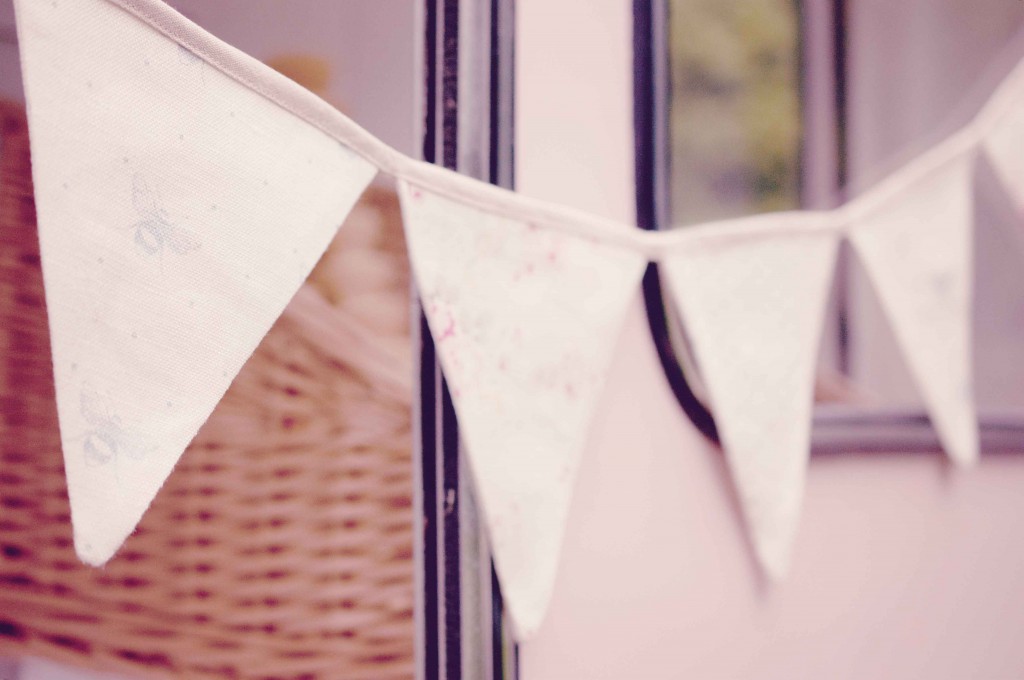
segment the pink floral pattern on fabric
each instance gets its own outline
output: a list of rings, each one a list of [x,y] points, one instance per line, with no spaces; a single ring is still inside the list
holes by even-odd
[[[498,217],[403,183],[401,190],[409,250],[421,298],[452,393],[487,523],[506,602],[521,635],[527,635],[539,625],[552,589],[567,511],[594,404],[600,393],[626,308],[636,292],[646,261],[641,255],[529,224]]]

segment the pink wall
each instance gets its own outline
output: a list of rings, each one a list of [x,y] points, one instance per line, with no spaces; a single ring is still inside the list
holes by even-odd
[[[524,680],[700,678],[1024,678],[1024,533],[1019,527],[1024,510],[1024,456],[987,456],[976,471],[953,473],[937,455],[840,455],[812,460],[802,523],[790,578],[780,586],[766,587],[752,565],[720,455],[709,449],[683,417],[668,390],[654,354],[638,297],[629,317],[581,470],[554,600],[543,630],[521,652]],[[524,193],[555,199],[620,219],[632,215],[632,133],[628,105],[631,89],[629,3],[574,0],[525,0],[518,4],[517,180]]]

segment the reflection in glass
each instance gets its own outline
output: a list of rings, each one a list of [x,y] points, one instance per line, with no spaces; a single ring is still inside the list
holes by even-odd
[[[799,87],[799,12],[794,0],[670,0],[670,67],[672,91],[670,108],[671,166],[671,222],[683,224],[799,207],[800,138],[801,134]]]

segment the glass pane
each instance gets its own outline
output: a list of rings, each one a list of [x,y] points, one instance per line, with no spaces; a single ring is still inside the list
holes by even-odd
[[[847,22],[847,142],[851,195],[867,189],[911,159],[941,141],[972,117],[988,99],[995,86],[1024,54],[1024,2],[973,3],[969,0],[920,0],[916,2],[849,3]],[[1021,227],[989,167],[984,160],[974,168],[974,349],[975,398],[983,419],[987,416],[1024,416],[1024,281],[1021,275],[1022,250],[1017,239]],[[854,260],[850,271],[847,308],[850,377],[870,402],[893,408],[920,408],[922,400],[888,321],[864,272]]]
[[[670,106],[671,164],[671,222],[682,224],[799,207],[799,183],[801,126],[799,88],[799,15],[796,3],[789,0],[670,0],[670,73],[672,89]]]

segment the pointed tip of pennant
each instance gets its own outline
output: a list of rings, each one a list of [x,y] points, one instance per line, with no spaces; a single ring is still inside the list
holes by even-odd
[[[526,642],[533,638],[540,628],[545,616],[549,597],[545,597],[543,601],[526,605],[522,604],[524,599],[531,599],[528,593],[523,593],[525,597],[521,596],[505,597],[506,607],[513,637],[518,642]]]
[[[772,584],[778,584],[783,582],[789,574],[792,549],[792,539],[785,541],[758,541],[755,534],[755,542],[754,549],[757,560],[764,574]]]
[[[93,518],[90,513],[76,512],[75,504],[72,502],[72,523],[74,528],[73,541],[75,553],[82,562],[94,567],[101,567],[113,558],[121,546],[133,532],[142,516],[142,512],[132,512],[104,513],[103,518]]]
[[[747,489],[747,497],[743,504],[744,517],[749,533],[749,540],[756,561],[766,579],[773,584],[779,584],[788,578],[791,566],[793,551],[799,529],[804,483],[804,474],[798,474],[786,483],[776,479],[772,484],[773,489],[765,489],[750,495],[750,481],[737,471],[739,475],[736,480],[742,489]]]
[[[501,580],[501,594],[513,638],[520,643],[529,641],[537,634],[545,622],[555,588],[559,567],[556,551],[549,549],[543,554],[538,554],[536,560],[530,563],[520,562],[511,569],[505,568],[506,576],[502,577],[502,570],[497,562],[498,575]]]
[[[95,567],[102,567],[112,558],[120,546],[127,538],[128,534],[118,540],[116,545],[111,546],[107,545],[98,545],[90,539],[84,538],[76,533],[73,540],[75,553],[82,563]]]
[[[971,431],[956,439],[960,441],[952,441],[946,445],[947,453],[950,459],[961,469],[970,469],[976,467],[980,459],[980,438],[976,422]]]
[[[955,464],[961,469],[968,470],[977,467],[979,460],[979,456],[977,452],[973,452],[966,455],[953,458]]]
[[[955,414],[950,414],[949,420],[943,423],[944,428],[938,428],[940,441],[948,456],[958,468],[965,469],[973,468],[978,464],[980,457],[980,431],[974,409],[973,407],[963,412],[963,417],[959,419],[954,418]],[[956,420],[961,420],[958,424]]]
[[[68,488],[75,552],[82,562],[95,567],[102,566],[114,557],[122,545],[134,531],[171,471],[188,442],[168,441],[167,446],[154,450],[144,460],[112,459],[101,465],[90,465],[81,454],[83,447],[82,442],[64,439],[63,443],[65,467],[68,472]]]

